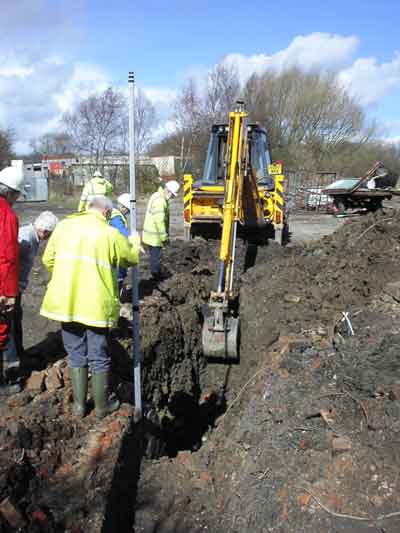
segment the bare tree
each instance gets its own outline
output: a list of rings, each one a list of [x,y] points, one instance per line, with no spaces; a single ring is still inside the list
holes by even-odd
[[[92,95],[81,102],[74,111],[64,115],[63,120],[65,128],[72,140],[74,149],[81,155],[88,156],[95,167],[103,166],[105,155],[127,153],[128,149],[128,109],[126,97],[120,92],[110,87],[100,95]],[[148,147],[156,120],[155,108],[139,89],[135,101],[135,138],[137,154],[141,155]]]
[[[287,167],[294,169],[333,170],[340,173],[353,172],[361,174],[380,154],[395,165],[398,152],[376,141],[377,127],[376,123],[368,121],[364,110],[339,83],[336,74],[316,71],[305,72],[298,68],[292,68],[279,72],[269,70],[260,75],[255,74],[249,78],[241,90],[236,71],[224,64],[220,64],[208,74],[203,85],[191,79],[186,83],[177,99],[175,109],[176,132],[162,140],[154,149],[160,154],[172,149],[178,156],[184,139],[185,155],[193,158],[194,168],[201,168],[204,161],[210,128],[213,123],[225,123],[237,97],[241,96],[245,102],[251,121],[257,121],[268,130],[274,160],[282,159]]]
[[[152,139],[152,129],[156,126],[157,120],[155,108],[149,99],[145,95],[141,89],[138,89],[135,95],[134,111],[135,129],[135,147],[136,155],[140,157],[148,150]],[[128,152],[129,144],[129,132],[128,109],[129,108],[125,107],[123,122],[123,126],[122,143],[124,152]]]
[[[135,149],[138,156],[143,155],[149,147],[152,137],[152,131],[156,124],[156,113],[153,105],[140,89],[138,89],[135,99]]]
[[[293,68],[280,73],[268,71],[262,75],[253,75],[246,84],[243,94],[252,118],[266,125],[270,135],[272,148],[277,148],[280,155],[293,167],[312,168],[334,164],[333,157],[343,150],[353,150],[370,139],[374,131],[374,127],[367,124],[363,109],[338,83],[334,74],[316,72],[306,73],[297,68]]]
[[[70,135],[64,132],[58,133],[47,133],[43,135],[36,139],[31,139],[30,144],[33,153],[41,156],[56,155],[61,155],[73,152],[73,141]]]
[[[89,157],[96,167],[102,166],[104,162],[104,157],[108,154],[117,152],[123,150],[124,128],[124,115],[126,111],[126,102],[124,96],[119,92],[114,90],[110,87],[99,95],[93,95],[82,101],[74,111],[64,115],[63,120],[66,130],[72,139],[74,148],[79,154]]]
[[[185,138],[185,156],[194,160],[195,166],[201,167],[205,157],[210,128],[213,123],[226,122],[227,116],[240,92],[240,85],[237,73],[234,68],[221,63],[208,73],[203,88],[193,79],[189,79],[177,99],[175,106],[175,120],[178,132],[178,139]]]
[[[14,141],[14,132],[10,129],[2,129],[0,132],[0,170],[9,164],[10,160],[14,157],[13,145]]]
[[[233,66],[220,63],[214,67],[208,76],[207,91],[204,104],[205,110],[208,120],[212,120],[216,122],[226,121],[227,114],[231,111],[240,93],[241,88],[237,71]]]

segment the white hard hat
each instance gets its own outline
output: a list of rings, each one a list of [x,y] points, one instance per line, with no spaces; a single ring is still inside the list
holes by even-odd
[[[117,202],[129,210],[131,209],[130,201],[130,197],[129,193],[124,193],[117,198]]]
[[[175,196],[177,196],[180,186],[178,182],[174,180],[170,180],[172,181],[168,181],[165,186],[168,191]]]
[[[12,167],[7,167],[3,169],[0,173],[0,183],[4,185],[17,192],[21,192],[24,179],[23,167],[19,166],[14,166]]]
[[[99,178],[103,177],[100,171],[98,170],[97,169],[94,173],[94,177],[101,177]]]

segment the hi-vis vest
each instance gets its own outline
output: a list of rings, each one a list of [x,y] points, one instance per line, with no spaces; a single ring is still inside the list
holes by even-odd
[[[114,228],[110,226],[100,212],[90,210],[69,216],[59,223],[50,238],[43,255],[43,263],[51,275],[41,309],[40,314],[50,319],[62,322],[75,322],[95,327],[111,327],[117,324],[120,307],[116,271],[118,267],[126,268],[130,265],[138,263],[139,253],[139,243],[134,246]]]
[[[93,197],[101,195],[102,196],[111,197],[113,191],[113,187],[111,183],[107,180],[99,177],[95,177],[88,182],[84,187],[78,208],[78,213],[86,210],[90,201]]]
[[[169,237],[169,205],[164,191],[162,187],[160,187],[157,192],[151,196],[147,207],[143,228],[142,240],[145,244],[153,246],[164,246],[165,241],[167,241]]]
[[[125,227],[128,228],[128,221],[126,217],[119,209],[115,208],[113,208],[110,218],[110,220],[117,217],[121,217],[122,220]]]

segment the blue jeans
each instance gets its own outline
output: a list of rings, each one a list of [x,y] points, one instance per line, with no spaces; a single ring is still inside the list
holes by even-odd
[[[68,355],[69,367],[74,368],[89,367],[93,374],[108,371],[111,364],[111,358],[108,349],[108,328],[101,328],[91,327],[80,323],[70,322],[70,323],[61,323],[63,344]]]
[[[152,246],[148,246],[149,251],[150,265],[150,269],[152,276],[156,276],[160,275],[161,271],[161,257],[162,247],[156,246]]]

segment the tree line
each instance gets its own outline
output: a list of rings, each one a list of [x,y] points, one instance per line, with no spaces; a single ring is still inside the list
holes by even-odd
[[[268,130],[273,160],[282,160],[287,168],[294,170],[332,171],[342,175],[362,175],[375,160],[381,160],[395,172],[400,172],[400,144],[389,144],[378,139],[381,132],[377,123],[368,119],[365,110],[339,83],[335,74],[319,71],[305,72],[295,67],[279,72],[269,70],[261,74],[254,74],[242,84],[235,67],[222,63],[213,68],[202,80],[188,79],[176,98],[173,113],[175,131],[155,141],[154,130],[158,123],[154,106],[139,89],[135,96],[135,138],[137,155],[176,155],[192,162],[192,167],[200,173],[204,162],[211,125],[215,123],[226,123],[228,114],[237,99],[244,100],[251,122],[258,122]],[[31,141],[32,156],[43,157],[47,155],[71,153],[88,158],[95,166],[102,167],[106,155],[125,154],[128,150],[128,105],[126,96],[120,90],[110,87],[100,94],[93,94],[81,101],[61,118],[58,133],[51,132]],[[0,163],[12,157],[13,133],[8,130],[0,131]]]
[[[287,168],[294,170],[332,171],[342,175],[363,175],[375,160],[381,160],[394,171],[400,172],[400,144],[394,145],[379,140],[379,127],[377,123],[368,119],[363,108],[339,83],[334,73],[318,72],[306,72],[294,67],[279,73],[269,70],[262,74],[254,74],[242,85],[234,68],[222,63],[214,68],[202,82],[190,79],[182,89],[175,103],[176,132],[167,136],[150,149],[153,156],[181,152],[183,145],[185,157],[192,158],[195,167],[202,169],[211,123],[227,122],[227,115],[237,99],[244,100],[251,122],[258,122],[268,130],[273,160],[282,160]]]

